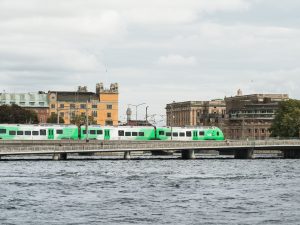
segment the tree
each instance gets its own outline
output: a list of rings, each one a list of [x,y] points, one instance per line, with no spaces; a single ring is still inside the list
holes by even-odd
[[[299,137],[300,125],[300,100],[299,100],[289,99],[291,100],[281,102],[279,105],[279,108],[274,119],[270,129],[272,138],[273,137]]]
[[[51,114],[51,116],[47,119],[47,123],[57,123],[57,114],[53,113],[55,114]],[[59,117],[59,123],[63,124],[64,123],[64,119],[61,117]]]
[[[15,104],[14,104],[10,106],[8,105],[4,105],[0,106],[0,123],[6,123],[13,124],[17,123],[22,124],[28,124],[28,123],[32,124],[32,123],[36,124],[39,122],[38,119],[37,113],[31,110],[27,110]]]

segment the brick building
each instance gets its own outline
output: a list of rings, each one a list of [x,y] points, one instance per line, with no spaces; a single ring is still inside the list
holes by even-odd
[[[226,114],[226,123],[222,131],[225,133],[226,138],[235,139],[243,139],[247,138],[254,139],[264,139],[270,136],[269,128],[270,128],[276,112],[278,110],[279,104],[282,101],[288,100],[289,98],[287,94],[262,94],[242,95],[241,91],[239,90],[237,95],[233,97],[229,97],[225,98],[227,116]]]
[[[99,82],[96,86],[96,92],[88,92],[86,85],[83,87],[79,86],[77,91],[49,91],[48,93],[50,110],[50,114],[57,114],[65,120],[65,124],[69,124],[73,121],[76,116],[86,117],[86,115],[94,120],[97,124],[104,125],[118,125],[118,83],[111,84],[109,89],[104,89],[103,84]]]
[[[225,117],[226,109],[224,100],[220,99],[217,99],[209,101],[197,101],[175,102],[166,105],[167,122],[167,126],[219,126],[221,127],[223,123]]]

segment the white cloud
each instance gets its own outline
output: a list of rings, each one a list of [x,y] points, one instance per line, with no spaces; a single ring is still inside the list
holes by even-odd
[[[186,57],[176,54],[172,54],[165,56],[161,56],[158,61],[158,64],[163,65],[167,65],[174,66],[172,65],[183,66],[189,66],[194,65],[196,64],[196,60],[194,56]]]
[[[300,36],[299,17],[297,13],[300,9],[300,5],[290,0],[286,0],[284,6],[284,14],[277,15],[281,10],[282,1],[276,0],[155,0],[150,1],[130,0],[123,1],[117,0],[0,0],[0,90],[22,91],[49,90],[73,90],[79,85],[88,85],[90,90],[94,90],[95,83],[103,81],[107,85],[111,82],[120,82],[120,115],[124,114],[126,105],[147,102],[152,113],[165,114],[164,105],[170,101],[191,100],[204,100],[234,94],[238,88],[242,88],[245,94],[259,92],[288,92],[293,97],[300,97],[300,93],[295,85],[298,81],[300,50]],[[292,25],[289,12],[293,12],[293,23]]]

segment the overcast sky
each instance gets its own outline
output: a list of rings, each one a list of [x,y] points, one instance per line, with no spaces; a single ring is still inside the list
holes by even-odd
[[[197,101],[236,95],[237,89],[242,88],[243,94],[264,93],[287,93],[292,98],[300,98],[300,13],[300,0],[153,0],[149,1],[141,0],[0,0],[0,92],[29,92],[43,90],[76,90],[78,85],[88,86],[89,91],[95,91],[95,84],[102,81],[107,88],[113,82],[119,82],[120,98],[120,119],[124,120],[127,105],[145,103],[149,106],[149,114],[164,115],[166,104],[175,101]],[[145,105],[138,107],[138,113],[140,120],[145,114]],[[161,118],[157,115],[156,120]]]

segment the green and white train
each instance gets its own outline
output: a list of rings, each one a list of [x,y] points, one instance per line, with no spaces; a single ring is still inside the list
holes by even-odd
[[[80,140],[90,139],[91,140],[129,140],[146,141],[150,140],[183,141],[219,140],[224,140],[223,132],[217,127],[156,127],[146,126],[142,127],[130,126],[121,126],[117,127],[109,126],[89,125],[87,133],[85,126],[78,127],[74,125],[42,125],[0,124],[0,139],[7,140],[61,140],[65,139]]]

